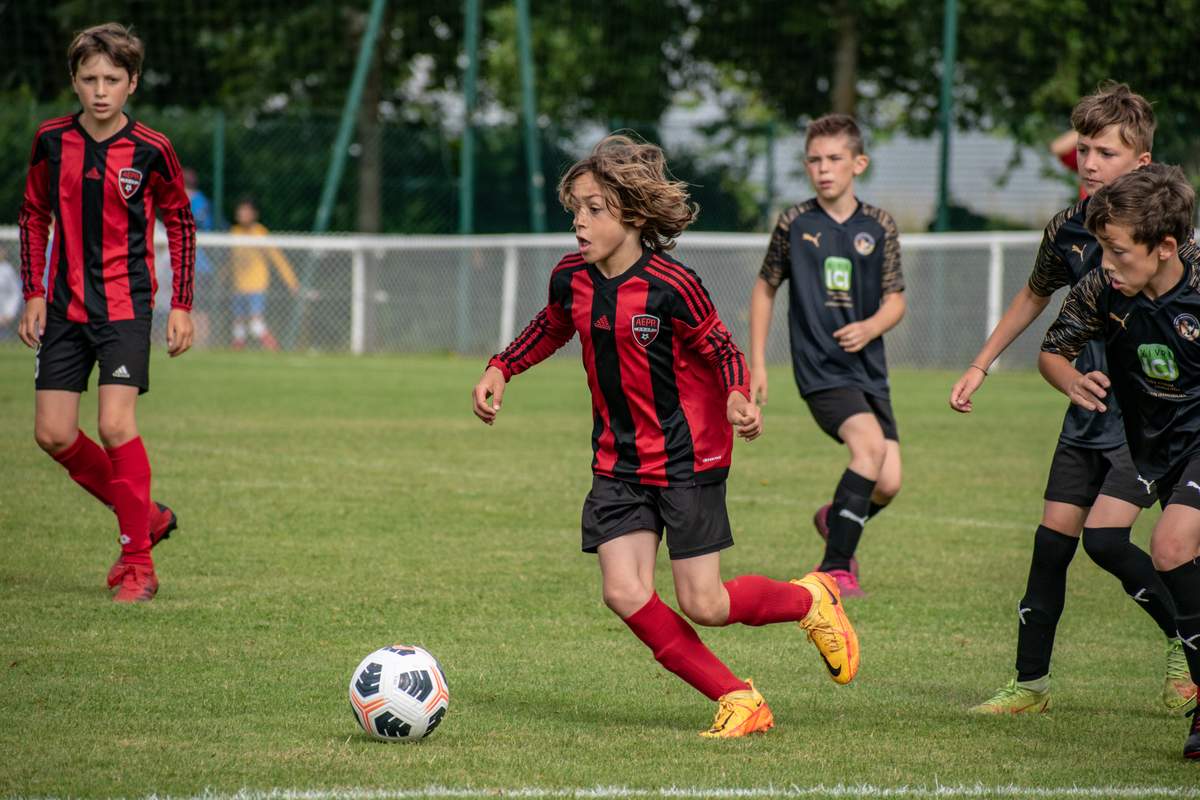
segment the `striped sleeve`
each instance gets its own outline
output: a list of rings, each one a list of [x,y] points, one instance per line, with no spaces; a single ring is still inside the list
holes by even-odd
[[[49,230],[52,216],[46,146],[40,131],[35,137],[32,149],[22,204],[18,214],[20,262],[19,270],[23,297],[27,301],[33,298],[45,296],[44,279],[46,264],[46,254],[49,241]]]
[[[682,265],[653,255],[645,272],[672,288],[674,328],[684,344],[696,352],[707,361],[719,377],[726,395],[733,391],[738,391],[749,399],[749,374],[743,354],[733,341],[731,334],[722,322],[697,273]]]
[[[1035,294],[1041,297],[1049,297],[1058,289],[1071,283],[1072,278],[1068,264],[1060,249],[1055,245],[1055,240],[1063,224],[1079,211],[1078,205],[1058,213],[1046,227],[1035,261],[1033,270],[1028,281],[1028,287]]]
[[[1057,317],[1048,330],[1041,346],[1041,351],[1059,355],[1073,361],[1091,340],[1100,336],[1105,322],[1101,306],[1102,296],[1108,286],[1107,278],[1103,270],[1094,269],[1082,278],[1069,292]]]
[[[898,229],[891,215],[881,211],[879,221],[884,231],[883,259],[881,276],[882,280],[882,294],[899,293],[905,291],[905,283],[901,267],[901,255]]]
[[[583,263],[582,258],[575,254],[562,259],[551,275],[547,304],[508,346],[490,359],[488,366],[497,368],[502,372],[506,381],[546,359],[569,341],[575,333],[574,325],[567,309],[570,301],[570,275],[574,268]]]
[[[771,235],[759,275],[770,287],[777,289],[790,275],[791,270],[790,251],[790,228],[792,223],[801,212],[801,206],[795,206],[781,213]]]
[[[179,162],[170,141],[163,135],[139,124],[135,126],[135,135],[153,146],[157,154],[150,169],[149,189],[152,194],[155,206],[160,210],[167,229],[169,250],[173,273],[171,309],[191,310],[194,300],[194,278],[196,254],[196,226]]]

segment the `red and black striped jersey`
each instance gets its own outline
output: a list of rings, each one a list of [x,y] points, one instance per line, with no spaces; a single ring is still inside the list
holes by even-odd
[[[749,373],[743,356],[720,319],[697,274],[661,252],[647,250],[633,267],[610,280],[578,253],[565,256],[551,274],[548,304],[513,342],[488,363],[502,371],[506,380],[545,359],[579,333],[593,410],[593,473],[645,485],[672,486],[715,483],[725,479],[731,462],[732,428],[726,417],[727,397],[735,390],[749,398]]]
[[[149,318],[156,289],[153,242],[155,211],[160,211],[166,227],[174,275],[171,307],[191,310],[195,259],[195,227],[178,160],[167,137],[130,118],[118,134],[98,143],[81,126],[78,114],[49,120],[41,125],[34,139],[19,222],[22,289],[25,299],[46,295],[49,311],[76,323]],[[51,219],[55,220],[54,245],[49,257],[49,277],[44,286]]]

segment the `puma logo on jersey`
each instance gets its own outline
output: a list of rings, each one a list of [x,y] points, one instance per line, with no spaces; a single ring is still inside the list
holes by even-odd
[[[1126,322],[1130,314],[1128,313],[1123,317],[1118,317],[1115,313],[1111,312],[1109,313],[1110,318],[1115,321],[1121,326],[1122,330],[1127,330],[1126,326]]]
[[[821,233],[811,234],[806,232],[802,234],[802,239],[809,242],[819,249],[820,246],[820,241]]]
[[[1080,245],[1071,245],[1071,252],[1076,253],[1079,257],[1081,261],[1085,259],[1085,247]]]
[[[125,365],[120,365],[111,375],[116,378],[129,379],[131,376]]]
[[[1142,483],[1145,487],[1147,494],[1151,494],[1154,481],[1144,479],[1142,476],[1138,475],[1137,480]]]
[[[866,515],[860,517],[860,516],[854,514],[847,509],[844,508],[839,511],[839,516],[850,520],[857,523],[863,528],[870,517]]]

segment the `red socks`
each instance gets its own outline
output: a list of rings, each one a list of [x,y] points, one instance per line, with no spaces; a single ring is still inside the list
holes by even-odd
[[[128,563],[151,565],[149,524],[151,504],[150,499],[151,471],[147,455],[141,438],[137,437],[122,445],[106,451],[111,464],[112,477],[110,487],[111,501],[117,516],[121,537],[122,559]]]
[[[645,605],[624,621],[639,639],[651,649],[655,658],[666,668],[713,701],[725,694],[749,688],[745,682],[737,678],[701,641],[692,627],[654,593]],[[807,594],[804,588],[796,587]]]
[[[64,450],[52,456],[68,471],[71,478],[100,501],[111,508],[113,504],[111,497],[112,466],[109,457],[103,449],[80,430],[74,443]]]
[[[729,596],[729,616],[726,624],[740,623],[752,626],[758,626],[775,623],[801,620],[810,610],[812,603],[812,595],[805,587],[787,582],[774,580],[762,576],[748,575],[729,580],[724,584]]]

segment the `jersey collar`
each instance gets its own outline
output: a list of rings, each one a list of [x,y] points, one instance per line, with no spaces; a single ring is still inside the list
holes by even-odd
[[[135,125],[135,121],[131,114],[124,112],[127,121],[124,126],[111,136],[102,141],[95,140],[81,124],[82,109],[73,116],[73,124],[75,128],[84,138],[87,144],[95,146],[103,146],[115,141],[129,133]]]
[[[606,289],[618,286],[642,271],[649,262],[655,251],[643,246],[642,255],[631,267],[619,275],[609,279],[593,264],[588,264],[587,268],[592,279],[593,285],[599,289]]]

